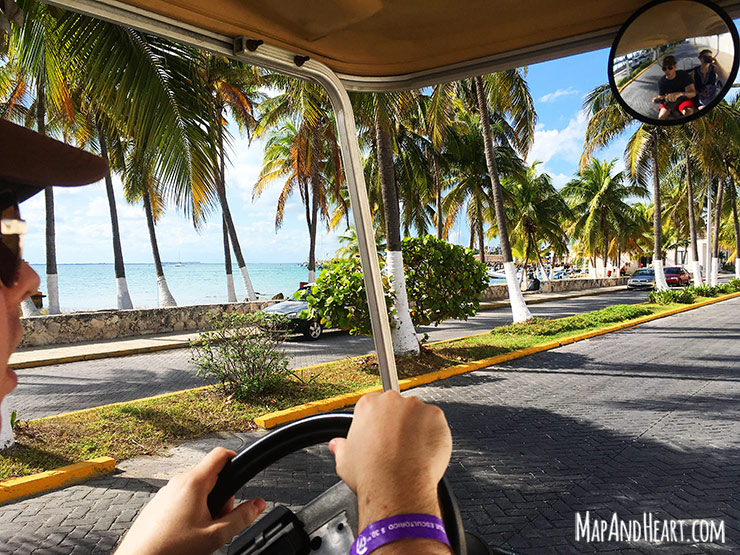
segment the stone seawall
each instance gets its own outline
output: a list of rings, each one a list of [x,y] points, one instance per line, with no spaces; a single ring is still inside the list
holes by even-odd
[[[620,278],[579,278],[556,280],[549,282],[541,282],[540,290],[535,293],[545,293],[574,291],[597,288],[618,286],[627,284],[628,277],[622,277]],[[509,298],[506,284],[496,284],[488,287],[483,293],[482,301],[487,302]]]
[[[172,332],[206,329],[208,315],[224,312],[233,312],[248,313],[255,312],[275,302],[268,300],[252,302],[184,306],[176,307],[126,310],[114,310],[90,312],[81,312],[50,316],[29,317],[21,319],[24,331],[21,347],[67,344],[98,340]]]

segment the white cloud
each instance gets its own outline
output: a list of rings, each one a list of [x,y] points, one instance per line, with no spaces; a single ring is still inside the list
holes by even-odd
[[[566,127],[562,129],[546,129],[541,124],[536,127],[533,147],[527,158],[528,164],[536,160],[547,164],[550,160],[557,158],[568,163],[577,164],[583,149],[584,138],[587,125],[587,118],[584,112],[580,111],[575,118],[571,119]]]
[[[539,101],[545,103],[549,103],[553,102],[560,97],[565,96],[575,95],[579,94],[579,91],[572,87],[568,87],[567,89],[559,89],[551,93],[546,94],[539,99]]]

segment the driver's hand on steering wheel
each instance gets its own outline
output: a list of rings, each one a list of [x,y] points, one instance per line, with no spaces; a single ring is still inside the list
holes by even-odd
[[[356,405],[354,416],[347,438],[334,438],[328,446],[335,456],[337,473],[358,495],[359,529],[364,529],[368,524],[394,515],[410,513],[425,513],[441,517],[437,488],[450,460],[452,445],[451,433],[443,412],[437,407],[425,404],[415,397],[405,398],[393,391],[364,395]],[[385,545],[375,552],[384,554],[421,552],[433,554],[450,552],[449,548],[440,542],[422,539],[406,539]]]
[[[234,508],[233,497],[227,504],[219,518],[213,520],[207,506],[207,496],[215,485],[219,473],[229,459],[235,456],[235,452],[220,448],[214,449],[190,471],[176,476],[169,481],[144,508],[124,538],[115,554],[120,555],[210,554],[227,543],[237,534],[253,522],[265,508],[265,500],[258,498],[245,502]]]

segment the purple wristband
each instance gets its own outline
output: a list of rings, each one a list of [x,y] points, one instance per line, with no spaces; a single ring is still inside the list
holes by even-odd
[[[368,555],[375,550],[394,541],[410,538],[419,538],[435,540],[450,546],[443,523],[438,517],[427,514],[402,514],[383,519],[370,524],[357,536],[351,548],[350,555]]]

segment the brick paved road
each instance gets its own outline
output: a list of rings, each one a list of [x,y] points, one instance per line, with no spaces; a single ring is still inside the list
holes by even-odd
[[[454,452],[448,475],[458,496],[467,527],[479,531],[491,544],[502,545],[525,554],[554,553],[732,553],[740,550],[740,299],[735,299],[519,360],[415,389],[414,394],[443,406],[453,430]],[[128,471],[0,508],[0,545],[4,554],[107,553],[128,526],[134,514],[169,473],[165,462],[125,462]],[[643,512],[653,512],[657,519],[723,518],[726,536],[725,545],[576,544],[574,540],[574,512],[588,510],[606,519],[615,511],[623,518],[641,518]],[[312,494],[332,482],[330,459],[325,449],[316,448],[270,470],[255,487],[265,497],[288,503],[303,502],[298,496],[308,489]],[[234,448],[254,437],[252,433],[223,441]]]
[[[116,402],[130,400],[204,385],[203,380],[195,375],[196,367],[189,362],[191,355],[189,349],[178,349],[159,353],[90,361],[18,370],[19,386],[8,398],[10,411],[17,410],[19,417],[25,420]],[[316,343],[300,339],[288,341],[286,349],[292,357],[292,367],[301,367],[373,352],[372,339],[350,336],[344,332],[328,333]],[[531,310],[537,316],[559,317],[597,309],[613,304],[643,302],[647,296],[646,292],[625,291],[611,294],[567,299],[554,302],[532,305]],[[419,334],[429,333],[430,342],[484,332],[495,326],[510,322],[510,312],[507,308],[483,312],[467,321],[448,321],[439,326],[421,327]]]

